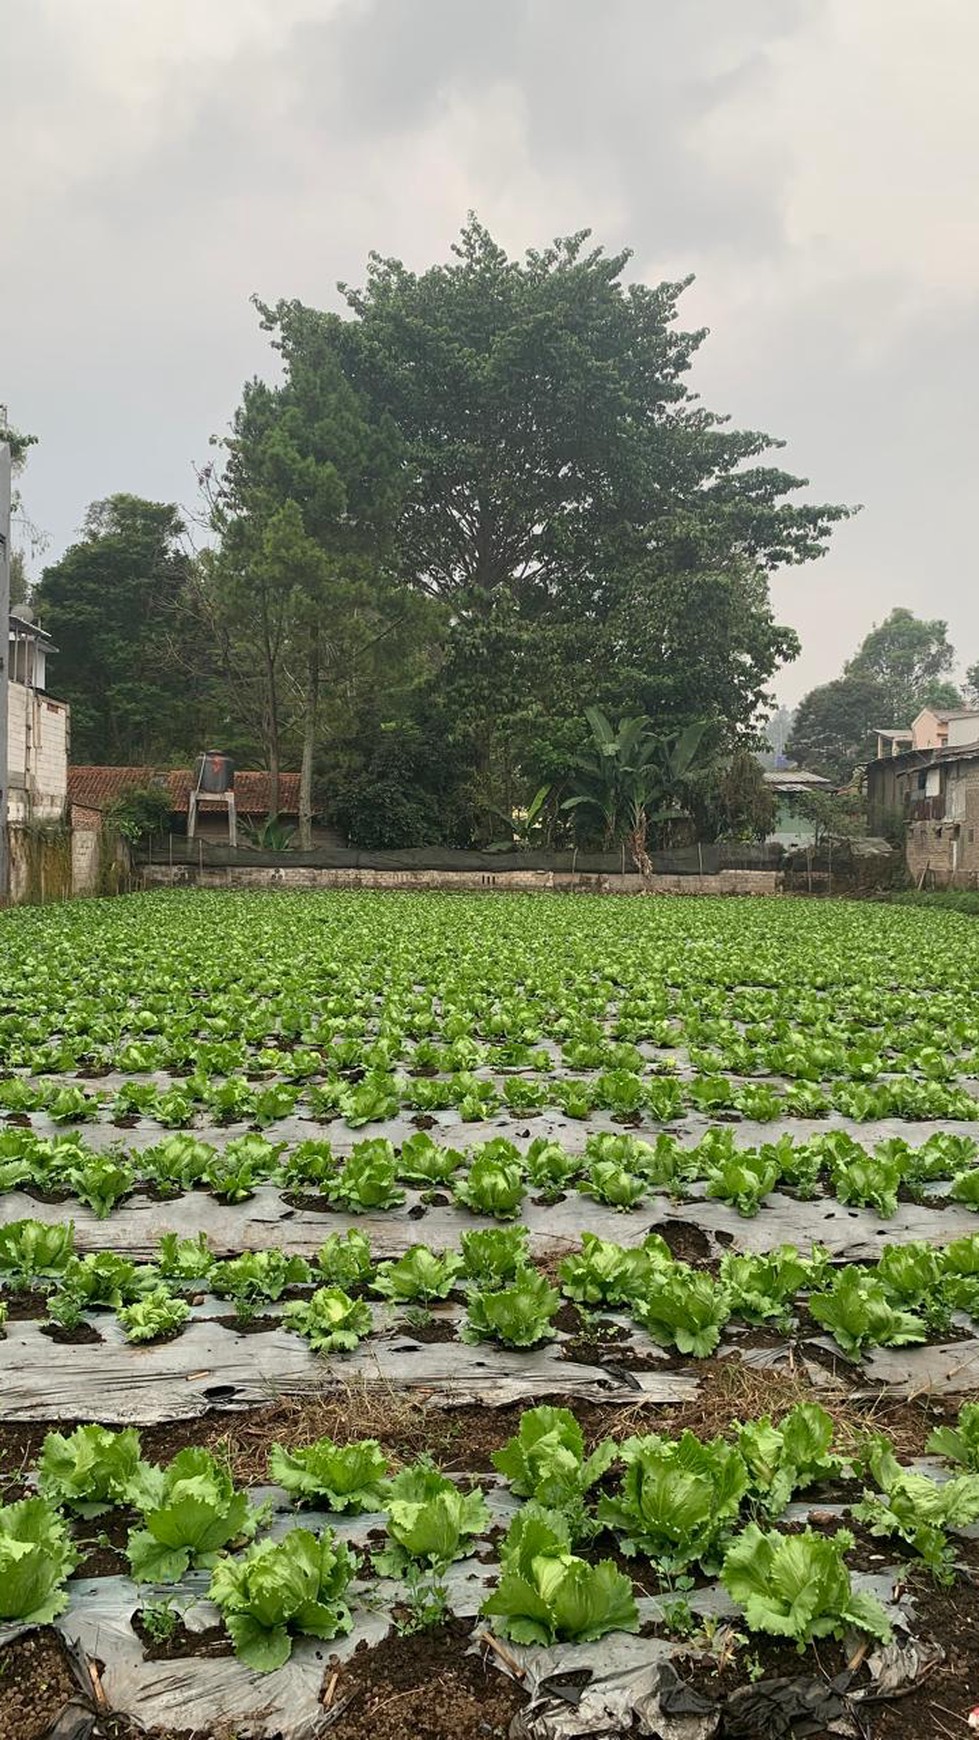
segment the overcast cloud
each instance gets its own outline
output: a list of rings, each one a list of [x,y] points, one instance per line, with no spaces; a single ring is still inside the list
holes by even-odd
[[[336,280],[360,281],[370,248],[420,267],[442,257],[471,207],[512,252],[589,225],[607,247],[633,246],[635,275],[651,281],[696,272],[684,320],[711,327],[693,382],[711,406],[787,440],[780,462],[810,479],[814,498],[864,503],[822,563],[775,579],[777,611],[802,634],[803,654],[776,685],[786,701],[834,675],[870,626],[896,604],[947,618],[962,665],[979,658],[979,586],[973,534],[979,390],[979,7],[974,0],[1,0],[0,103],[6,152],[0,195],[0,400],[39,440],[24,481],[28,510],[49,535],[48,560],[70,543],[89,501],[122,489],[196,508],[195,468],[229,420],[246,376],[271,369],[248,295],[336,304]]]

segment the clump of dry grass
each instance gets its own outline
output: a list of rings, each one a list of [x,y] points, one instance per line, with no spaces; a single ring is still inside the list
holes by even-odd
[[[376,1437],[395,1464],[413,1459],[427,1450],[447,1449],[452,1427],[440,1413],[437,1424],[426,1411],[422,1398],[376,1379],[353,1378],[339,1388],[279,1396],[267,1408],[240,1421],[229,1423],[211,1447],[228,1458],[236,1480],[243,1483],[266,1479],[266,1458],[272,1443],[279,1443],[291,1451],[326,1436],[341,1444]]]

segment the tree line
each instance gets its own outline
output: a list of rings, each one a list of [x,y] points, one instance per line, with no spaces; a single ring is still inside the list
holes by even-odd
[[[895,608],[882,623],[873,628],[844,667],[841,676],[808,692],[795,711],[785,753],[799,764],[842,785],[875,754],[878,730],[908,730],[924,707],[947,709],[979,707],[979,660],[968,669],[961,688],[949,679],[957,658],[944,620],[920,620],[907,608]]]
[[[462,845],[519,835],[534,795],[547,792],[537,822],[546,838],[603,834],[599,813],[566,801],[594,743],[586,709],[614,722],[644,721],[641,740],[667,746],[697,727],[698,763],[685,768],[687,804],[711,833],[764,831],[766,798],[753,757],[776,671],[799,650],[794,631],[774,619],[769,573],[819,558],[847,507],[802,500],[805,483],[772,462],[778,442],[707,409],[688,384],[705,333],[678,324],[683,283],[628,283],[628,252],[608,255],[583,232],[513,260],[472,217],[446,262],[419,272],[372,254],[361,288],[344,287],[340,314],[289,301],[255,306],[279,365],[277,381],[251,380],[203,478],[209,541],[194,552],[178,508],[119,494],[91,506],[77,541],[41,575],[33,600],[60,649],[56,687],[71,703],[76,761],[179,765],[207,743],[271,772],[274,799],[280,769],[301,768],[301,834],[320,810],[361,846]],[[669,803],[654,809],[668,827]]]

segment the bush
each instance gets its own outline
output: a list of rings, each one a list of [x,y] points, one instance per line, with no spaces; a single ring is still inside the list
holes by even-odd
[[[144,786],[134,786],[113,802],[105,812],[105,823],[130,843],[135,843],[144,837],[168,833],[173,804],[169,789],[163,783],[154,783]]]

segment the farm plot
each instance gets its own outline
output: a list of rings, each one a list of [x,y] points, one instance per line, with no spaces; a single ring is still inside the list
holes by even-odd
[[[45,1736],[63,1704],[89,1708],[88,1731],[310,1736],[524,1734],[777,1732],[773,1715],[882,1736],[941,1734],[979,1674],[979,1406],[979,933],[966,917],[855,904],[190,893],[4,914],[0,938],[0,1573],[0,1713],[13,1740]]]

